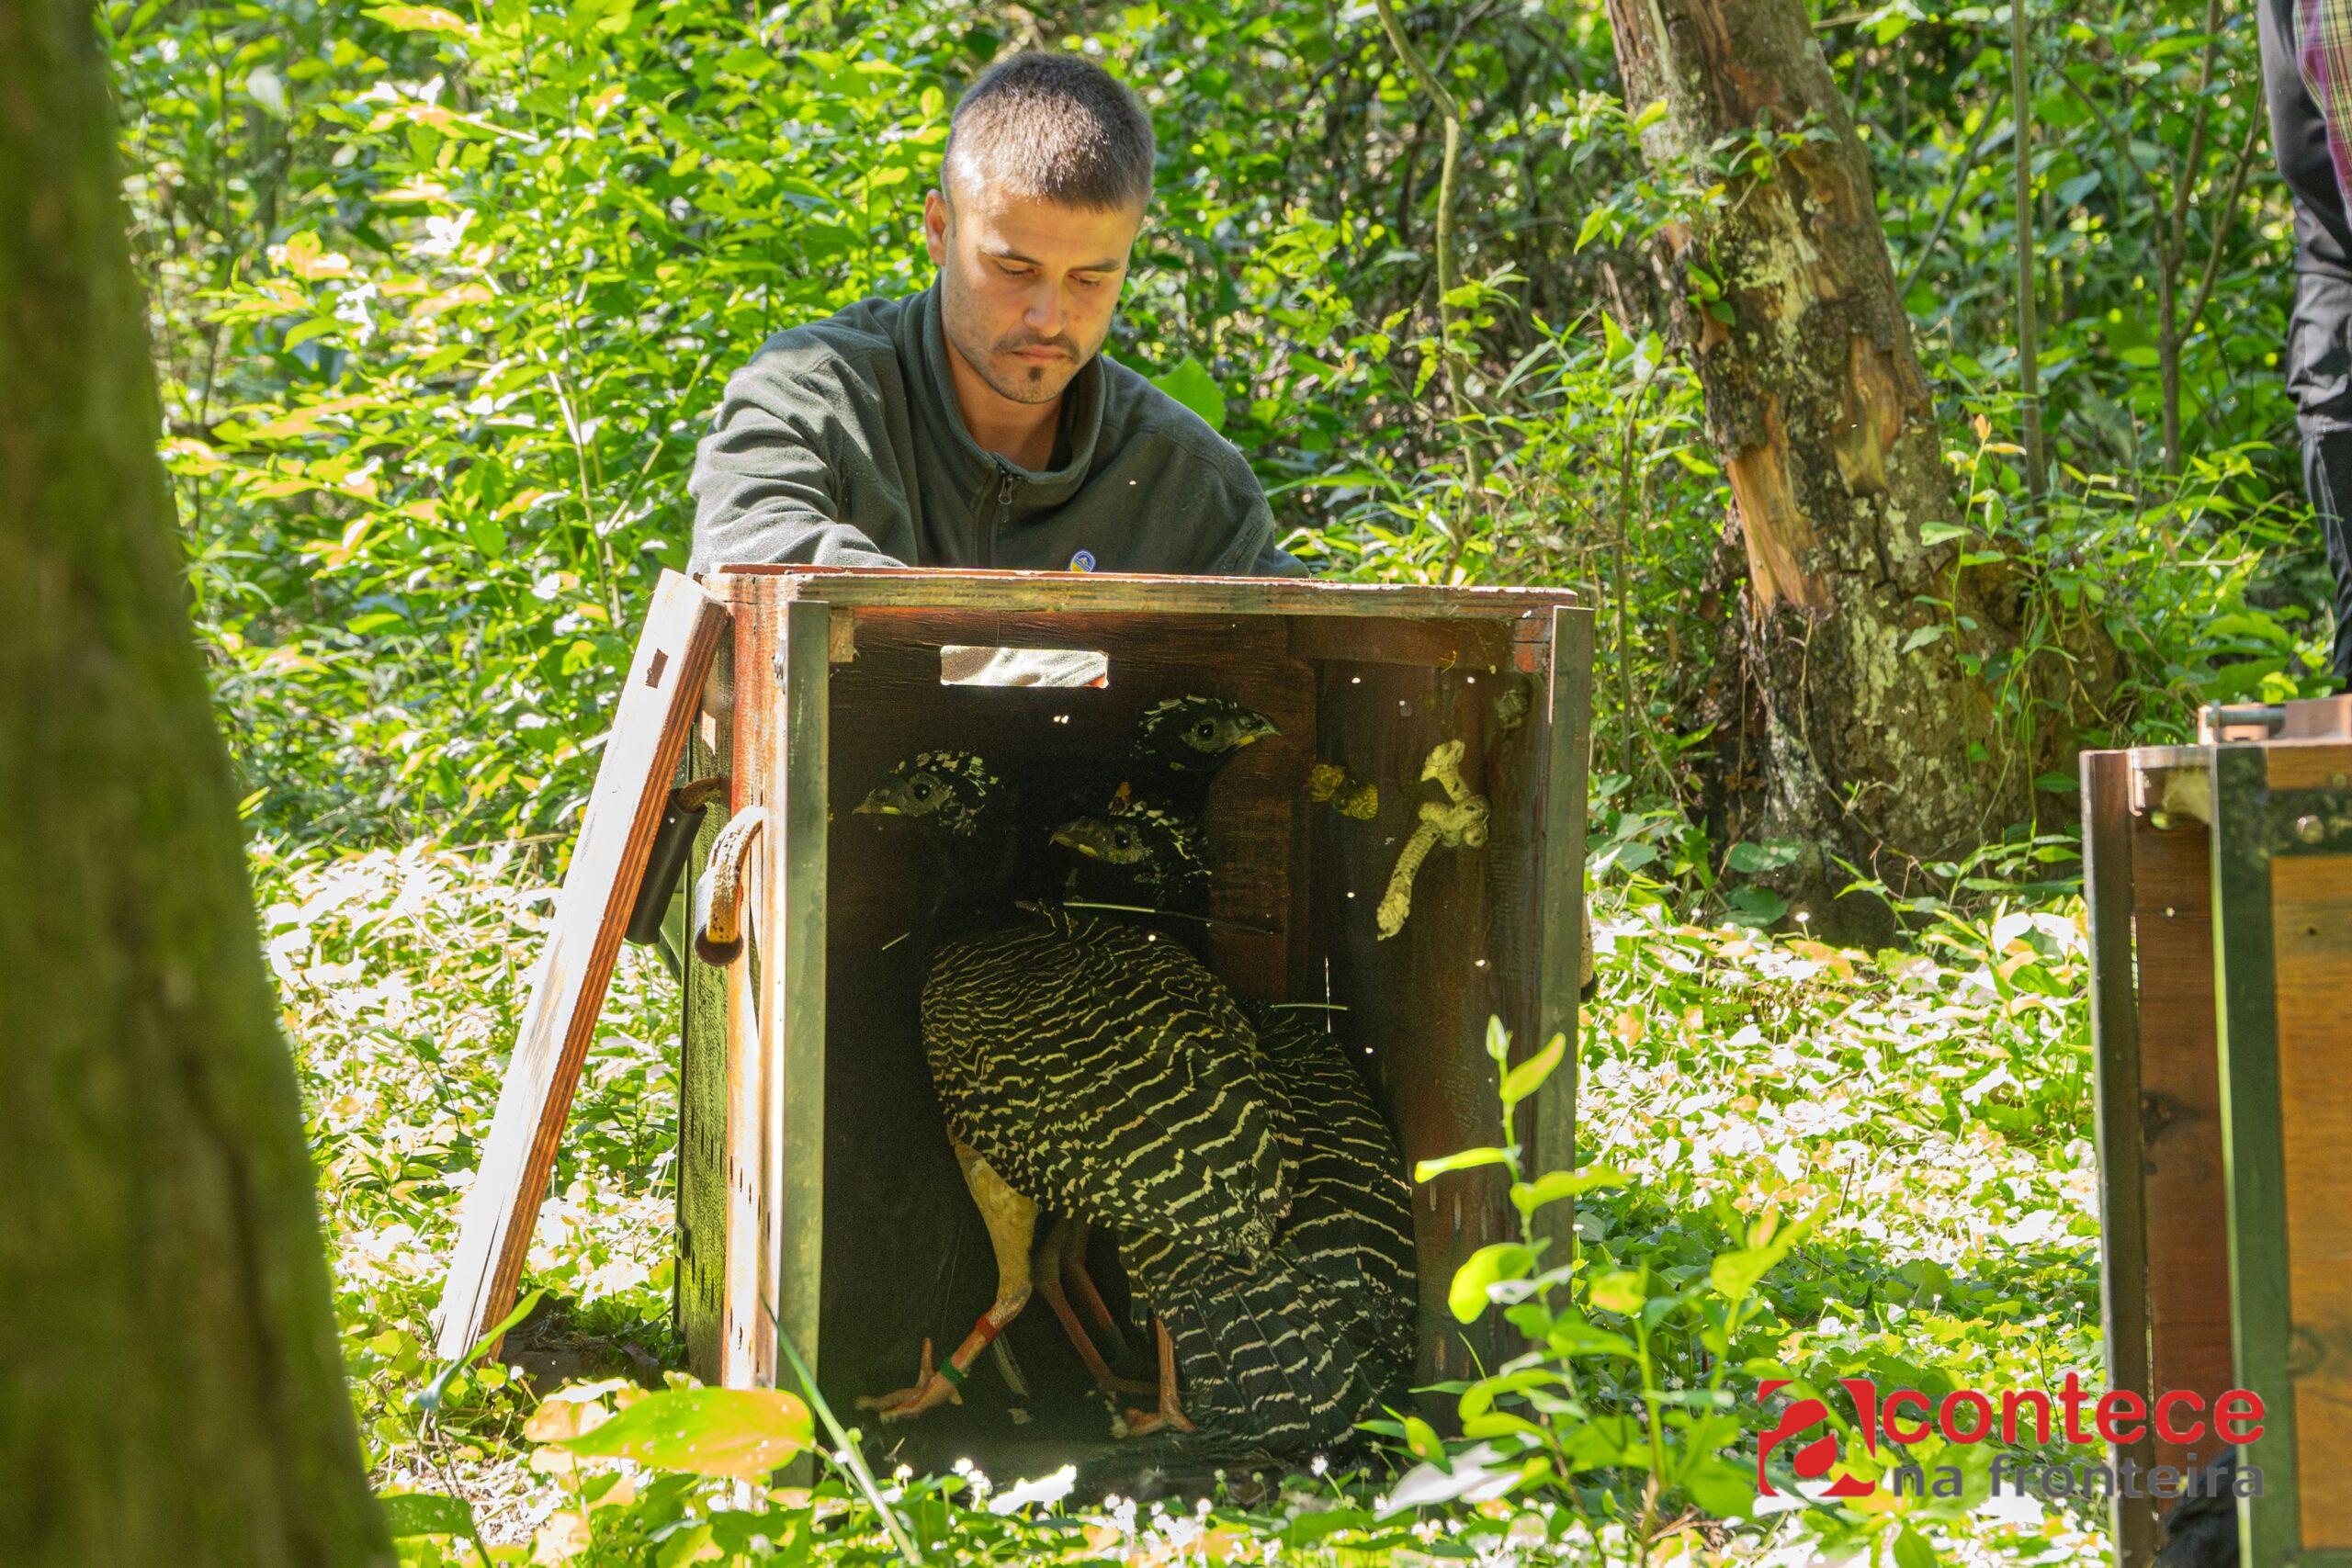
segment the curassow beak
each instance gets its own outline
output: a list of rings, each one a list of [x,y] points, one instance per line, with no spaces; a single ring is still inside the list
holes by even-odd
[[[1101,823],[1080,818],[1054,829],[1050,839],[1052,844],[1068,848],[1094,860],[1108,859],[1108,848]]]

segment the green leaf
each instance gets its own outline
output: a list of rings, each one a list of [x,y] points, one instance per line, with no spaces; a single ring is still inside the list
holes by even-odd
[[[1408,1449],[1419,1459],[1442,1463],[1443,1447],[1433,1428],[1425,1419],[1408,1415],[1403,1421]]]
[[[390,1535],[394,1539],[426,1536],[475,1536],[476,1525],[469,1505],[461,1498],[429,1493],[414,1493],[380,1496],[379,1501]]]
[[[1904,654],[1908,654],[1938,640],[1948,633],[1949,627],[1945,623],[1934,623],[1913,628],[1899,651]]]
[[[1505,1113],[1533,1094],[1550,1076],[1564,1057],[1566,1043],[1564,1033],[1555,1033],[1543,1050],[1511,1069],[1504,1076],[1499,1091]]]
[[[1785,1235],[1781,1239],[1761,1246],[1720,1255],[1711,1262],[1710,1281],[1720,1293],[1734,1301],[1742,1300],[1753,1291],[1763,1276],[1787,1256],[1790,1243]]]
[[[1414,1173],[1416,1182],[1425,1182],[1442,1173],[1505,1163],[1512,1152],[1499,1147],[1486,1146],[1461,1151],[1452,1155],[1423,1160],[1417,1163]]]
[[[1374,1521],[1369,1510],[1347,1507],[1335,1507],[1301,1514],[1283,1529],[1283,1537],[1285,1544],[1294,1549],[1306,1548],[1343,1530],[1369,1529]],[[1417,1424],[1429,1430],[1426,1423],[1408,1418],[1408,1427]]]
[[[1779,840],[1759,844],[1742,840],[1733,845],[1726,856],[1726,863],[1730,870],[1744,874],[1755,874],[1785,866],[1793,863],[1799,852],[1799,846],[1792,842]]]
[[[1522,1277],[1533,1262],[1533,1251],[1521,1244],[1503,1243],[1482,1247],[1459,1267],[1449,1288],[1449,1306],[1459,1322],[1467,1323],[1476,1320],[1488,1303],[1488,1288],[1499,1280]]]
[[[1516,1183],[1510,1190],[1510,1199],[1522,1213],[1531,1214],[1537,1207],[1562,1199],[1577,1197],[1591,1191],[1625,1185],[1623,1173],[1609,1166],[1589,1166],[1577,1171],[1555,1171],[1544,1173],[1532,1182]]]
[[[1937,1568],[1938,1555],[1927,1540],[1909,1524],[1905,1524],[1894,1540],[1893,1556],[1898,1568]]]
[[[1614,1269],[1602,1272],[1593,1277],[1588,1297],[1595,1308],[1629,1315],[1638,1313],[1647,1299],[1645,1270]]]
[[[1944,522],[1934,522],[1921,525],[1920,536],[1923,546],[1931,547],[1950,541],[1966,536],[1970,531],[1965,525]]]
[[[1769,925],[1781,918],[1787,911],[1788,902],[1783,896],[1770,889],[1752,886],[1734,888],[1725,896],[1732,911],[1729,918],[1734,923],[1755,926]]]
[[[1151,378],[1151,384],[1202,418],[1213,430],[1222,432],[1226,418],[1226,393],[1197,358],[1188,355],[1169,371]]]
[[[761,1482],[795,1453],[809,1446],[813,1426],[808,1406],[793,1394],[776,1390],[691,1388],[667,1390],[646,1395],[596,1427],[556,1445],[582,1455],[625,1458],[657,1470]]]
[[[475,28],[455,14],[440,7],[394,4],[376,6],[368,10],[370,16],[394,28],[402,30],[448,33],[462,37],[478,36]]]
[[[1754,1472],[1712,1456],[1699,1460],[1681,1479],[1682,1484],[1701,1508],[1720,1518],[1745,1518],[1752,1513],[1758,1495]]]
[[[1633,1357],[1638,1353],[1634,1340],[1620,1333],[1597,1327],[1576,1313],[1563,1313],[1555,1318],[1543,1338],[1553,1356],[1564,1358],[1597,1355]]]

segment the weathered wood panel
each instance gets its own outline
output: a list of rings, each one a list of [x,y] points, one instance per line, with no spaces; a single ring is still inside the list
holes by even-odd
[[[1321,665],[1317,756],[1379,787],[1378,815],[1362,822],[1317,807],[1312,825],[1317,930],[1340,1036],[1363,1052],[1408,1163],[1501,1139],[1496,1070],[1484,1051],[1490,1016],[1515,1029],[1517,1056],[1540,1050],[1536,926],[1542,868],[1538,787],[1551,748],[1544,687],[1523,675],[1444,671],[1330,660]],[[1418,1261],[1422,1289],[1422,1377],[1433,1380],[1464,1375],[1472,1348],[1487,1366],[1506,1352],[1507,1331],[1486,1320],[1465,1332],[1446,1309],[1446,1289],[1458,1265],[1478,1247],[1518,1234],[1498,1168],[1449,1173],[1416,1190]],[[1442,785],[1420,778],[1431,749],[1454,739],[1463,741],[1462,781],[1491,806],[1487,845],[1433,848],[1413,881],[1409,916],[1395,937],[1379,937],[1375,912],[1425,802],[1444,802]]]
[[[836,568],[745,565],[721,569],[727,575],[775,577],[786,596],[820,599],[832,604],[1014,612],[1136,614],[1347,615],[1388,616],[1525,617],[1538,625],[1554,606],[1576,604],[1575,594],[1561,589],[1335,582],[1299,579],[998,570],[944,571],[928,569]]]
[[[2159,831],[2143,816],[2132,825],[2133,917],[2140,992],[2140,1145],[2143,1168],[2149,1375],[2154,1390],[2192,1389],[2210,1402],[2233,1384],[2227,1243],[2229,1209],[2224,1167],[2215,1003],[2209,836],[2204,825],[2188,819]],[[2209,1438],[2193,1448],[2156,1440],[2154,1463],[2184,1467],[2217,1458],[2224,1446]]]
[[[720,603],[680,574],[665,572],[656,590],[610,731],[473,1184],[466,1195],[459,1235],[438,1314],[436,1355],[459,1359],[511,1306],[568,1112],[654,833],[727,617]]]
[[[2285,1197],[2284,1234],[2292,1340],[2288,1365],[2294,1381],[2295,1461],[2300,1491],[2301,1538],[2303,1548],[2352,1548],[2352,1488],[2339,1474],[2345,1455],[2352,1453],[2352,1201],[2346,1201],[2345,1155],[2352,1146],[2352,855],[2311,853],[2277,855],[2270,863],[2278,1089]],[[2342,773],[2352,755],[2338,746],[2329,773]]]
[[[685,971],[682,986],[679,1138],[676,1169],[679,1235],[674,1310],[689,1371],[707,1383],[718,1383],[725,1274],[727,1116],[727,972],[701,963],[689,939],[683,946]],[[688,776],[697,779],[723,776],[731,755],[731,641],[722,646],[708,685],[702,724],[688,750]],[[688,911],[694,910],[713,841],[731,812],[730,799],[723,793],[708,804],[684,876]]]
[[[2101,1302],[2109,1386],[2150,1397],[2145,1179],[2137,984],[2133,947],[2133,886],[2131,755],[2114,750],[2084,753],[2081,767],[2085,852],[2085,898],[2089,924],[2095,1068],[2094,1116],[2100,1179]],[[2118,1495],[2109,1506],[2119,1568],[2149,1568],[2163,1536],[2154,1500]],[[2115,1447],[2116,1457],[2149,1468],[2156,1461],[2152,1436]]]

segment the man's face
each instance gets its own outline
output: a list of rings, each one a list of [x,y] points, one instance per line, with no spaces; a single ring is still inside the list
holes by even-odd
[[[928,253],[941,269],[944,333],[955,350],[994,392],[1016,403],[1049,403],[1102,346],[1143,215],[1141,210],[1096,211],[1002,195],[968,172],[956,170],[953,215],[938,189],[926,196],[924,227]]]

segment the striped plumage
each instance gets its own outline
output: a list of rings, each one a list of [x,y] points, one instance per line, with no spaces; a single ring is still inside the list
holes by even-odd
[[[986,765],[964,753],[927,753],[901,764],[860,810],[922,818],[934,831],[953,895],[934,902],[932,957],[922,1006],[924,1047],[952,1135],[1000,1252],[999,1302],[952,1359],[965,1368],[1028,1296],[1028,1219],[995,1198],[976,1168],[1035,1206],[1118,1232],[1136,1292],[1167,1328],[1189,1429],[1136,1447],[1128,1466],[1283,1462],[1346,1445],[1354,1424],[1397,1396],[1410,1371],[1415,1333],[1409,1221],[1400,1161],[1356,1070],[1312,1011],[1268,1009],[1236,998],[1195,957],[1149,923],[1011,902],[1035,823]],[[1174,792],[1145,801],[1121,790],[1122,828],[1150,828],[1144,871],[1164,859],[1179,874],[1148,878],[1152,894],[1193,882],[1199,807],[1214,768],[1185,768]],[[1271,727],[1238,708],[1187,726],[1227,755]],[[1163,740],[1213,700],[1180,699],[1156,709]],[[880,1402],[919,1413],[944,1391],[929,1398]]]
[[[1318,1011],[1245,1001],[1267,1068],[1264,1077],[1279,1094],[1276,1130],[1294,1197],[1288,1221],[1279,1239],[1342,1281],[1348,1312],[1337,1322],[1346,1337],[1385,1364],[1373,1379],[1390,1385],[1409,1373],[1418,1341],[1418,1286],[1410,1184],[1396,1139],[1373,1100],[1361,1071]]]
[[[1124,1232],[1155,1230],[1247,1259],[1268,1248],[1290,1201],[1250,1024],[1229,991],[1186,951],[1136,926],[1048,907],[994,931],[946,942],[936,954],[922,1001],[924,1046],[952,1134],[977,1150],[1018,1190],[1046,1207]]]
[[[1252,1036],[1292,1202],[1272,1254],[1243,1275],[1228,1259],[1180,1236],[1142,1229],[1123,1232],[1123,1258],[1141,1306],[1161,1317],[1175,1339],[1187,1413],[1204,1434],[1247,1432],[1273,1458],[1343,1445],[1353,1424],[1400,1394],[1410,1374],[1419,1333],[1410,1194],[1400,1155],[1362,1078],[1318,1010],[1236,999]],[[1065,825],[1057,839],[1135,877],[1137,887],[1155,886],[1154,860],[1198,864],[1198,824],[1153,807],[1150,835],[1132,835],[1131,852],[1112,852],[1116,830],[1136,826],[1123,812],[1104,812]]]
[[[1271,1253],[1242,1269],[1228,1258],[1165,1233],[1125,1232],[1121,1254],[1139,1301],[1163,1318],[1176,1342],[1187,1414],[1204,1433],[1245,1434],[1272,1458],[1297,1457],[1346,1445],[1354,1425],[1401,1396],[1411,1372],[1417,1340],[1417,1299],[1408,1185],[1393,1139],[1340,1045],[1311,1014],[1243,1001],[1255,1037],[1291,1204]]]
[[[1058,826],[1050,840],[1082,856],[1071,891],[1076,898],[1193,916],[1206,917],[1210,905],[1210,870],[1199,850],[1197,836],[1172,809],[1136,796],[1122,786],[1106,807]]]

